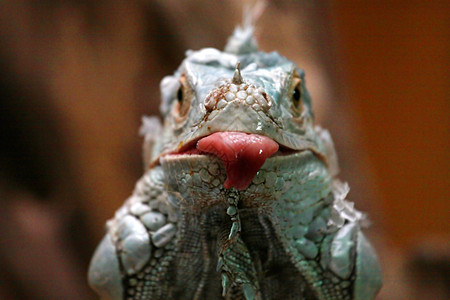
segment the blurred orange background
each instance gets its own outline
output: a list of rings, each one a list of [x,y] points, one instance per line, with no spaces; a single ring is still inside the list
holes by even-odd
[[[105,222],[129,195],[141,173],[141,138],[137,135],[141,116],[158,113],[160,79],[175,70],[183,58],[185,50],[207,47],[223,48],[227,38],[241,19],[242,1],[94,1],[39,1],[3,1],[0,9],[1,121],[0,178],[0,299],[96,299],[86,284],[85,275],[91,254],[102,235]],[[317,116],[317,122],[330,130],[334,138],[341,164],[341,177],[353,187],[349,198],[370,215],[373,225],[369,231],[384,267],[385,285],[378,299],[448,299],[450,271],[448,222],[450,214],[448,201],[449,173],[449,56],[450,1],[293,1],[269,1],[255,32],[263,51],[278,51],[305,69]]]

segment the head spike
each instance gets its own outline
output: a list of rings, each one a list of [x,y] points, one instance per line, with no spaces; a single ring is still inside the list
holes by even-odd
[[[240,70],[240,62],[238,62],[236,66],[236,68],[232,79],[232,83],[235,84],[241,84],[243,83],[243,79]]]
[[[252,6],[249,5],[244,8],[243,19],[242,26],[237,26],[234,31],[232,35],[229,39],[224,51],[229,53],[238,54],[246,54],[258,51],[257,43],[254,37],[254,29],[256,21],[260,17],[263,12],[266,5],[266,1],[258,1]]]

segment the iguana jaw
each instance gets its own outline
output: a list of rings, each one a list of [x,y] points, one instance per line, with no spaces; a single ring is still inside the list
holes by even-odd
[[[235,188],[230,190],[224,187],[227,177],[226,168],[220,159],[213,155],[183,154],[168,155],[161,158],[161,167],[164,171],[166,175],[164,181],[167,185],[168,190],[170,194],[177,191],[183,194],[186,201],[182,202],[195,210],[201,210],[205,208],[225,204],[228,191],[237,190],[241,196],[243,207],[249,208],[252,207],[269,205],[276,197],[274,195],[289,187],[288,183],[282,185],[282,180],[275,185],[276,175],[281,169],[287,177],[296,176],[298,167],[303,165],[309,159],[314,156],[310,151],[306,150],[283,155],[274,155],[267,159],[247,188],[239,190]]]
[[[244,190],[249,186],[255,176],[267,159],[277,156],[286,156],[295,154],[302,151],[291,149],[281,146],[273,140],[265,136],[255,134],[240,132],[216,132],[212,134],[191,142],[179,149],[179,151],[175,151],[164,156],[164,158],[170,158],[172,160],[182,160],[196,156],[210,157],[213,161],[215,156],[220,160],[226,169],[227,177],[223,184],[224,188],[228,189],[233,187],[239,190]]]
[[[152,168],[161,164],[160,159],[166,157],[179,157],[180,159],[194,155],[205,156],[211,156],[211,154],[206,153],[199,151],[196,147],[197,143],[199,140],[217,132],[228,132],[226,131],[216,131],[211,133],[200,136],[185,143],[180,143],[178,147],[174,150],[167,150],[160,154],[150,163],[149,168]],[[268,159],[279,156],[288,156],[293,155],[300,152],[306,151],[310,151],[318,156],[321,160],[325,161],[324,155],[312,141],[306,140],[298,142],[299,147],[296,149],[292,148],[273,139],[278,145],[278,151],[271,155]],[[251,134],[251,132],[241,131],[237,131],[244,133]]]

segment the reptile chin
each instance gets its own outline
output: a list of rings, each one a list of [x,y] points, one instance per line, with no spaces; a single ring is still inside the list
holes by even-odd
[[[271,157],[290,154],[298,152],[281,146],[273,140],[265,136],[254,134],[239,132],[217,132],[212,134],[198,139],[189,143],[176,152],[169,154],[171,156],[202,155],[210,155],[215,156],[220,159],[226,168],[227,178],[224,183],[224,187],[228,189],[233,187],[239,190],[243,190],[247,188],[266,160]]]

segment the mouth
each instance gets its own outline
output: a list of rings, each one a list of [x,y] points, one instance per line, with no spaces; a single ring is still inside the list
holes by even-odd
[[[224,184],[224,188],[229,189],[234,187],[238,190],[244,190],[248,187],[259,170],[267,159],[276,156],[287,155],[299,152],[282,146],[268,137],[262,135],[239,132],[216,132],[211,134],[190,142],[184,145],[177,151],[173,152],[167,155],[174,156],[205,155],[215,156],[220,159],[226,168],[227,178]]]

